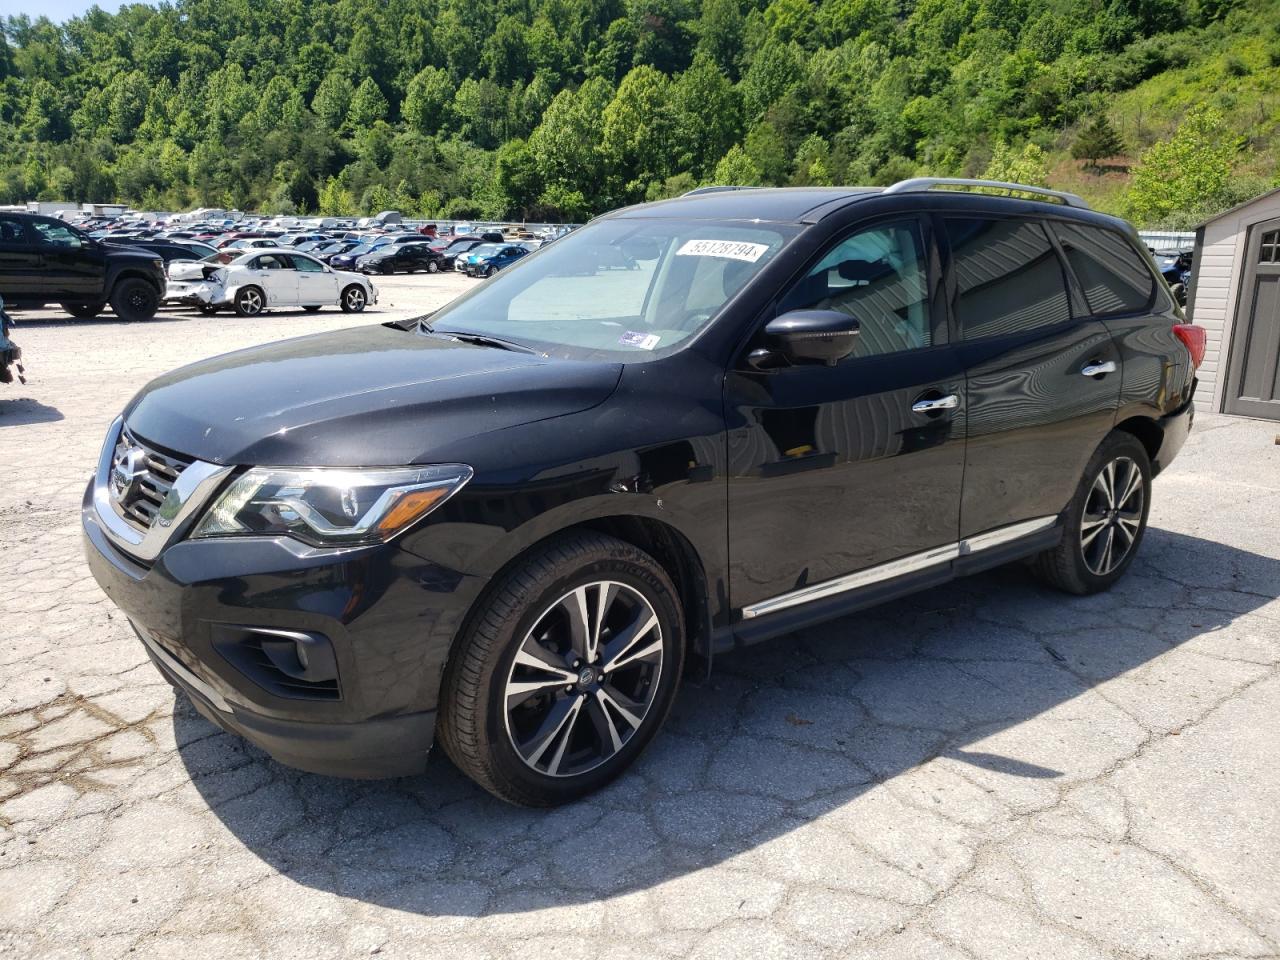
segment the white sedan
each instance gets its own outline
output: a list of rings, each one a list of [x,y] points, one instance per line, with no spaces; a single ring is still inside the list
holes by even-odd
[[[335,270],[305,254],[280,250],[262,250],[244,254],[222,264],[225,253],[197,262],[176,262],[171,264],[165,297],[165,301],[193,305],[207,314],[231,306],[239,316],[255,316],[272,307],[301,307],[309,312],[336,305],[349,314],[361,312],[368,304],[377,302],[377,289],[365,275]]]

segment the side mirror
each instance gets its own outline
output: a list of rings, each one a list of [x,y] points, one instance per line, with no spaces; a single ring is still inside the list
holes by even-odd
[[[843,312],[830,310],[793,310],[780,315],[767,324],[764,330],[768,343],[792,363],[818,363],[833,365],[851,354],[855,348],[860,326],[857,319]]]

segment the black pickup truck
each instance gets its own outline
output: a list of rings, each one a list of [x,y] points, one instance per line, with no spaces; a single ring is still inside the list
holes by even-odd
[[[88,318],[96,316],[109,304],[120,319],[133,321],[149,319],[156,313],[166,283],[162,258],[151,252],[101,243],[58,219],[17,213],[0,213],[0,295],[13,307],[36,307],[59,302],[73,317]]]

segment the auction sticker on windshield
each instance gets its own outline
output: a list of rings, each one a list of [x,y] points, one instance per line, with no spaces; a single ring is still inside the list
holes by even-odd
[[[700,239],[688,241],[676,252],[678,256],[701,256],[727,258],[751,262],[755,262],[769,249],[768,245],[756,243],[725,240]]]

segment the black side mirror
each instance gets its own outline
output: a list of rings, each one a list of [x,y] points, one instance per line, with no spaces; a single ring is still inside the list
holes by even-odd
[[[832,310],[793,310],[780,315],[767,324],[764,330],[768,343],[792,363],[818,363],[833,365],[853,353],[860,328],[859,321],[848,314]]]

